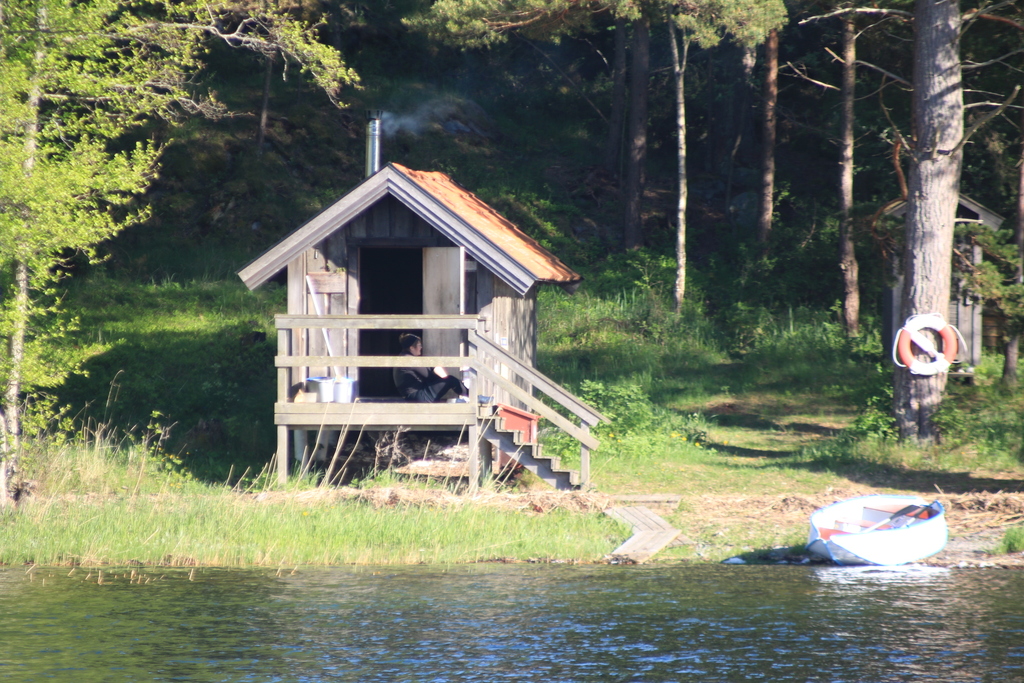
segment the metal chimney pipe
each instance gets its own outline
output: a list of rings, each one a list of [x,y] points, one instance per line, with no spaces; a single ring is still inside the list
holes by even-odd
[[[367,131],[366,162],[366,177],[370,177],[378,171],[380,167],[380,142],[382,110],[367,110],[366,115],[368,120]]]

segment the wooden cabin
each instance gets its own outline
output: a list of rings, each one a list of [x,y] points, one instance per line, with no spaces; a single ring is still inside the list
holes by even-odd
[[[958,356],[962,361],[961,369],[953,371],[951,375],[973,374],[973,367],[980,363],[984,341],[984,303],[968,289],[964,278],[954,268],[951,286],[949,306],[945,316],[948,322],[958,328],[967,347],[959,351]],[[901,310],[903,282],[902,270],[895,264],[895,284],[885,292],[883,304],[883,339],[892,340],[906,319]],[[981,225],[997,231],[1005,219],[967,196],[960,194],[956,215],[956,223],[972,223]],[[974,264],[980,264],[982,260],[981,248],[977,245],[957,244],[956,248]],[[904,217],[907,210],[907,202],[899,202],[886,211],[886,215]]]
[[[346,433],[400,429],[464,431],[471,445],[470,480],[474,485],[489,469],[494,448],[510,456],[559,488],[575,488],[589,483],[589,452],[599,445],[588,429],[606,418],[535,369],[537,341],[536,288],[549,283],[573,292],[582,278],[487,204],[442,173],[416,171],[394,163],[385,166],[238,272],[251,290],[287,269],[287,313],[276,315],[278,391],[274,414],[278,432],[277,469],[282,482],[294,464],[307,464],[310,440],[330,431]],[[391,376],[395,367],[441,367],[461,376],[471,391],[469,403],[407,403],[399,397]],[[563,470],[556,460],[541,456],[539,446],[514,421],[515,408],[542,416],[581,442],[581,471]],[[315,401],[309,379],[333,378],[353,395],[338,395],[339,401]],[[399,335],[410,331],[423,337],[424,356],[400,356]],[[541,402],[534,393],[542,393],[563,407],[570,418]]]

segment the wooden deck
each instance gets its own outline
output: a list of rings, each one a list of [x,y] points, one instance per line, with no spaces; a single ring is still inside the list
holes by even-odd
[[[394,430],[401,427],[417,430],[460,430],[476,423],[476,406],[469,403],[411,403],[396,399],[392,402],[316,403],[301,403],[279,402],[275,403],[274,417],[276,425],[294,428],[317,429],[321,428],[332,429],[345,428],[349,429]]]

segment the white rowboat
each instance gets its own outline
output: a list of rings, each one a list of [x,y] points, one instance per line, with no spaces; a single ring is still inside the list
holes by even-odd
[[[842,565],[900,565],[924,559],[941,551],[949,538],[943,506],[937,501],[930,503],[916,496],[874,495],[849,499],[817,510],[810,516],[810,532],[807,551]]]

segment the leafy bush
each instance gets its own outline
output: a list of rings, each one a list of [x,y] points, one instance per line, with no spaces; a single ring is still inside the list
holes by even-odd
[[[1013,553],[1024,552],[1024,527],[1016,527],[1008,529],[998,549],[999,553]]]
[[[711,419],[700,413],[695,412],[684,416],[678,426],[678,432],[672,432],[671,436],[698,447],[706,447],[709,443],[709,431],[712,426]]]
[[[890,371],[882,364],[876,364],[864,386],[863,392],[856,402],[863,407],[852,424],[846,431],[850,436],[883,439],[895,438],[896,434],[896,423],[892,411],[893,389]]]
[[[640,384],[632,382],[626,382],[610,386],[598,381],[584,380],[580,387],[580,396],[584,401],[593,406],[609,418],[611,424],[604,424],[597,428],[597,433],[636,433],[650,427],[655,420],[655,407],[648,394]]]

